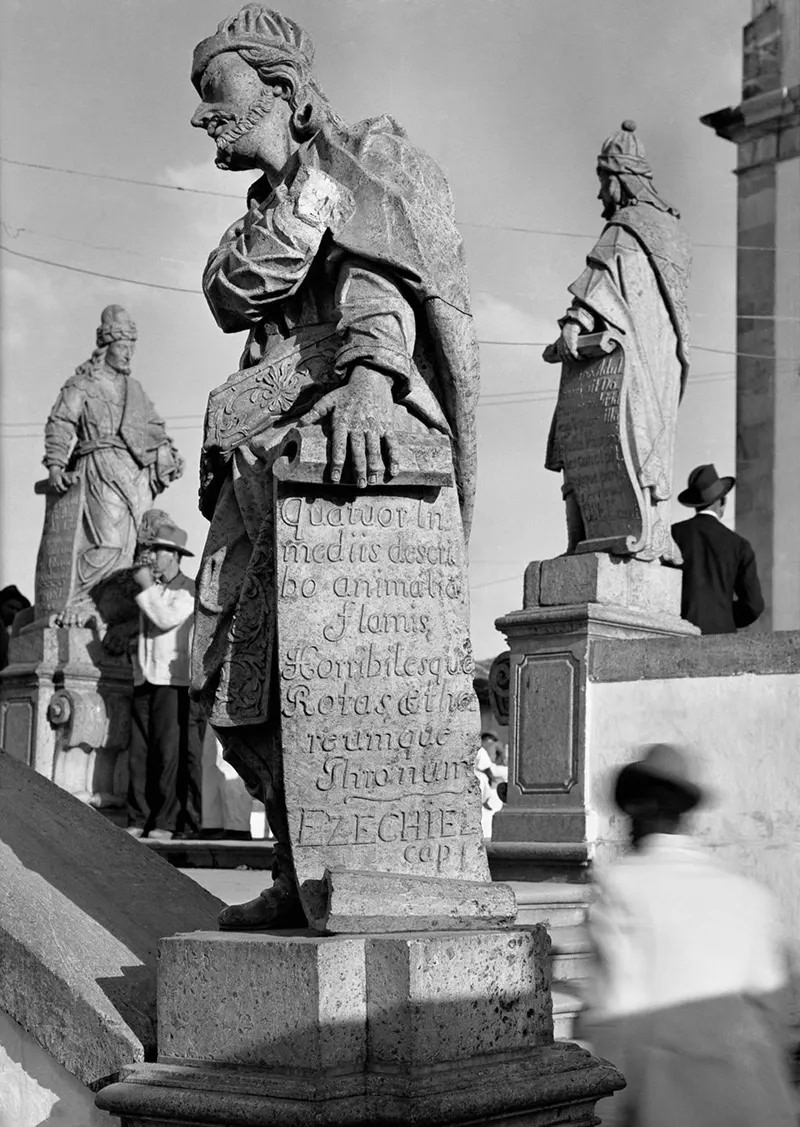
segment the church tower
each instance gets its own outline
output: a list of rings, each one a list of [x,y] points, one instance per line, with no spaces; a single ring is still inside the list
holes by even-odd
[[[737,262],[737,457],[736,528],[755,548],[767,609],[760,623],[767,629],[800,629],[800,0],[753,0],[753,19],[744,29],[742,98],[740,104],[704,115],[700,120],[737,146],[738,207]]]

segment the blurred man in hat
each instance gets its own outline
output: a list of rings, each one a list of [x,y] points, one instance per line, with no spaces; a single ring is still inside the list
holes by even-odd
[[[599,875],[588,923],[595,958],[580,1032],[597,1054],[610,1060],[624,1073],[628,1086],[597,1110],[607,1127],[795,1127],[793,1103],[779,1021],[788,977],[787,949],[782,940],[776,904],[767,889],[727,868],[684,832],[684,816],[706,798],[703,789],[692,776],[688,757],[677,747],[661,744],[648,747],[642,759],[623,768],[616,779],[614,802],[631,820],[632,853]]]
[[[673,525],[672,534],[683,555],[682,617],[698,626],[703,634],[731,633],[756,621],[764,608],[754,552],[748,541],[721,523],[727,495],[735,484],[735,477],[719,477],[712,463],[695,468],[689,475],[687,487],[677,497],[681,504],[695,509],[695,517]]]
[[[128,799],[128,830],[132,835],[166,839],[176,836],[193,836],[200,828],[201,751],[190,718],[189,690],[195,583],[180,571],[180,557],[193,555],[186,547],[187,535],[161,510],[145,514],[142,524],[147,552],[132,575],[140,590],[135,598],[140,610],[140,631],[134,663],[134,689]]]

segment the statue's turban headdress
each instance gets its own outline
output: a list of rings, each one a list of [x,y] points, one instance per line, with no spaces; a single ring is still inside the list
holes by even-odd
[[[274,53],[276,63],[291,61],[305,79],[310,71],[314,60],[314,45],[308,33],[292,20],[275,11],[256,3],[245,4],[236,16],[226,18],[218,26],[216,33],[200,42],[194,50],[192,69],[192,81],[199,93],[202,75],[212,59],[221,53],[254,47],[261,52]]]
[[[619,175],[632,174],[652,179],[652,170],[647,160],[644,147],[636,134],[636,123],[630,119],[622,122],[620,130],[609,136],[603,144],[597,160],[597,171]]]
[[[116,341],[123,340],[136,341],[138,335],[136,325],[123,307],[118,305],[108,305],[101,314],[101,322],[96,334],[97,348],[104,347]]]

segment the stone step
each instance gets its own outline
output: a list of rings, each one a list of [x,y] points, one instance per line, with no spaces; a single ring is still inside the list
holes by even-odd
[[[554,980],[552,984],[554,1034],[555,1040],[573,1040],[576,1019],[582,1007],[581,998],[584,986],[583,980],[577,979],[568,980]]]
[[[243,867],[256,870],[272,870],[273,844],[270,840],[241,841],[237,840],[186,840],[160,841],[141,838],[143,844],[176,867],[182,869],[205,868],[236,869]]]
[[[580,925],[584,920],[591,893],[589,884],[541,881],[537,882],[510,881],[515,893],[518,907],[518,922],[522,924],[545,923],[550,929]]]
[[[591,949],[585,928],[581,925],[549,928],[551,940],[551,973],[553,981],[561,981],[582,978],[586,976],[591,953]]]

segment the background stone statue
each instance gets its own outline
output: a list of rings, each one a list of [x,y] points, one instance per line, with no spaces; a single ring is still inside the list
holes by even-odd
[[[468,529],[474,491],[476,435],[473,415],[478,392],[477,354],[463,255],[448,186],[436,163],[409,143],[401,127],[389,116],[346,125],[334,112],[311,73],[314,51],[309,35],[291,20],[257,4],[249,4],[196,47],[191,79],[203,99],[191,122],[214,139],[218,167],[262,171],[249,191],[246,214],[226,231],[209,258],[202,285],[210,307],[223,332],[248,332],[240,370],[210,396],[201,473],[201,508],[212,521],[198,577],[194,672],[196,694],[204,698],[226,754],[253,792],[264,799],[275,840],[274,888],[249,905],[225,910],[223,927],[302,922],[288,837],[276,689],[276,577],[272,467],[286,434],[299,423],[329,435],[327,481],[351,480],[358,490],[381,484],[396,475],[401,438],[433,432],[451,437],[464,530]]]
[[[103,310],[96,338],[97,347],[89,358],[63,386],[45,424],[45,464],[49,472],[49,490],[58,494],[76,491],[68,522],[47,518],[52,526],[72,541],[59,547],[71,551],[73,562],[67,591],[61,591],[62,605],[55,618],[61,626],[83,625],[97,610],[91,594],[120,569],[129,567],[133,561],[139,522],[156,496],[183,472],[183,461],[168,435],[160,417],[139,383],[129,375],[138,330],[123,307],[113,304]],[[46,551],[43,543],[38,571],[54,553]],[[37,590],[42,586],[37,575]]]
[[[669,503],[672,492],[673,458],[677,411],[688,371],[689,329],[685,298],[691,264],[689,244],[679,224],[679,212],[659,195],[634,122],[626,121],[603,145],[596,164],[605,226],[579,278],[568,287],[574,299],[560,322],[561,338],[545,352],[545,360],[564,362],[561,388],[548,444],[546,468],[563,472],[570,552],[605,549],[646,559],[680,562],[680,552],[671,537]]]

